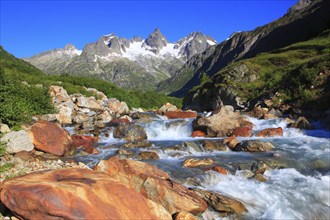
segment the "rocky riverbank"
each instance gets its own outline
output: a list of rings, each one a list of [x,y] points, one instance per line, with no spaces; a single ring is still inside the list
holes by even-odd
[[[256,118],[276,119],[283,116],[284,111],[267,106],[256,106],[251,112],[245,113],[236,112],[231,106],[224,106],[212,113],[199,115],[192,111],[182,111],[168,103],[156,110],[145,112],[141,109],[129,110],[126,104],[117,100],[109,99],[103,94],[93,89],[87,90],[95,93],[95,97],[87,97],[77,94],[69,96],[63,88],[51,86],[50,91],[54,105],[58,109],[58,113],[34,117],[35,121],[20,131],[11,131],[6,125],[1,125],[1,142],[6,145],[6,152],[1,158],[0,165],[2,169],[0,180],[1,212],[5,219],[18,217],[23,219],[36,218],[46,219],[54,216],[64,218],[95,218],[102,219],[112,217],[119,219],[145,218],[170,219],[209,219],[217,216],[239,218],[252,212],[250,206],[239,197],[203,187],[203,176],[218,175],[223,179],[241,176],[249,181],[269,182],[268,172],[283,167],[276,159],[284,156],[284,152],[277,153],[278,141],[287,136],[287,129],[313,129],[313,125],[306,118],[289,116],[286,120],[277,119],[281,123],[257,128]],[[242,157],[234,162],[224,162],[217,156],[223,152]],[[168,140],[158,143],[154,138],[171,131],[176,131],[168,135]],[[326,170],[328,165],[321,160],[314,163],[317,170]],[[97,158],[97,163],[88,166],[80,162],[86,158]],[[179,163],[163,166],[168,157],[179,158]],[[186,136],[189,140],[174,142],[171,135]],[[102,144],[106,138],[117,141],[110,145]],[[248,154],[252,158],[257,158],[252,163],[244,157]],[[155,130],[158,125],[161,129],[155,133],[150,133],[150,128]],[[165,120],[164,128],[158,123]]]

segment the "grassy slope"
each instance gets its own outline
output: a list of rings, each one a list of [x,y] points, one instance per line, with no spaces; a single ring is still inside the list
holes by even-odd
[[[49,85],[58,85],[62,86],[67,90],[69,94],[78,93],[88,96],[94,95],[85,90],[83,86],[97,89],[105,93],[109,98],[113,97],[126,102],[129,107],[141,107],[147,109],[159,107],[166,102],[170,102],[181,107],[181,100],[153,92],[144,92],[132,90],[126,90],[118,87],[111,83],[96,79],[84,77],[79,77],[63,75],[47,75],[30,64],[13,56],[0,47],[0,56],[1,60],[0,73],[0,120],[5,123],[11,126],[16,126],[22,123],[30,121],[32,115],[50,113],[54,111],[52,107],[50,98],[48,94]],[[27,83],[21,83],[25,81]]]
[[[330,108],[330,76],[330,31],[328,30],[317,37],[310,40],[294,44],[287,47],[266,53],[262,53],[253,58],[235,62],[217,73],[212,79],[212,83],[219,88],[223,87],[227,88],[229,87],[235,91],[238,96],[246,100],[254,100],[278,92],[281,94],[277,101],[282,102],[290,102],[295,104],[299,107],[305,108],[326,109]],[[243,78],[233,75],[233,70],[241,65],[246,65],[249,70]],[[190,92],[190,96],[198,90],[206,92],[207,88],[205,84],[196,87]],[[252,75],[256,76],[257,80],[247,83],[245,79]]]

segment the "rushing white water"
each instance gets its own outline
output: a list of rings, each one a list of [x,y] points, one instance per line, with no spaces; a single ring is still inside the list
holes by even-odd
[[[284,133],[282,137],[260,137],[238,138],[239,141],[246,140],[258,140],[270,142],[274,145],[274,149],[269,153],[265,152],[259,153],[224,151],[205,151],[202,146],[206,138],[191,138],[192,128],[192,120],[169,120],[165,118],[157,118],[150,123],[141,124],[145,129],[152,146],[148,148],[134,149],[137,153],[143,151],[155,151],[161,159],[148,162],[158,166],[168,172],[177,181],[191,187],[196,187],[228,195],[242,201],[248,210],[241,219],[329,219],[330,213],[330,132],[323,129],[317,124],[312,125],[318,129],[310,131],[288,128],[284,119],[261,120],[249,118],[251,122],[255,124],[254,133],[266,128],[283,128]],[[111,130],[105,137],[101,135],[100,148],[102,154],[79,158],[92,166],[100,160],[114,155],[124,141],[113,138]],[[224,175],[211,171],[207,171],[182,167],[183,160],[191,158],[211,158],[219,165],[229,170],[232,174]],[[261,160],[274,165],[273,169],[265,171],[266,182],[259,182],[253,179],[248,179],[242,175],[244,171],[237,170],[237,166],[245,169],[250,169],[252,163]],[[203,215],[204,220],[218,218],[212,211]],[[222,138],[211,138],[216,141]]]
[[[266,171],[265,175],[268,181],[263,183],[253,180],[249,180],[239,175],[239,172],[235,175],[224,175],[213,172],[209,172],[200,178],[201,188],[216,192],[236,198],[244,203],[248,211],[244,218],[249,219],[328,219],[330,214],[330,176],[318,176],[314,177],[302,175],[294,169],[282,169],[280,170]]]
[[[157,119],[150,123],[142,124],[145,128],[148,138],[148,140],[175,140],[190,139],[192,132],[192,126],[191,124],[192,120],[190,119],[169,120],[167,119]]]

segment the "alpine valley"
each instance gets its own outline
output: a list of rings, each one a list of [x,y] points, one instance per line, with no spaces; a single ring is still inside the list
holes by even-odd
[[[102,36],[94,43],[87,44],[81,51],[70,43],[62,49],[55,49],[20,60],[0,45],[0,220],[35,219],[160,219],[164,220],[265,219],[329,219],[330,213],[330,0],[295,0],[297,1],[283,16],[272,22],[249,31],[236,32],[220,43],[201,32],[194,32],[171,44],[157,27],[145,40],[139,37],[127,39],[111,34]],[[132,7],[131,1],[125,1],[125,13],[130,7],[141,16],[140,9],[145,3],[139,2],[139,8]],[[223,14],[222,3],[232,4],[238,1],[212,1]],[[256,1],[249,9],[259,6],[264,1]],[[233,20],[239,14],[228,10]],[[104,4],[113,6],[113,1],[100,1]],[[192,16],[199,13],[179,10]],[[266,1],[281,4],[287,1]],[[63,30],[62,24],[53,28]],[[14,31],[22,30],[13,24]],[[220,32],[222,28],[210,26]],[[70,18],[75,11],[70,8]],[[243,9],[250,17],[251,11]],[[55,7],[54,1],[46,2]],[[192,22],[185,18],[183,22]],[[106,14],[111,17],[110,10]]]

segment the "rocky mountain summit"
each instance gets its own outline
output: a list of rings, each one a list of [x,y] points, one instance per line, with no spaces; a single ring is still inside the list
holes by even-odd
[[[77,50],[73,45],[68,45],[62,49],[51,50],[25,59],[27,61],[49,74],[63,74],[87,76],[92,76],[113,82],[123,88],[132,88],[146,90],[154,90],[156,86],[159,82],[168,78],[184,65],[186,61],[195,55],[203,52],[208,48],[217,44],[214,39],[199,32],[194,32],[187,36],[173,43],[169,42],[157,27],[145,40],[140,37],[134,37],[131,39],[122,38],[112,34],[101,36],[96,43],[87,44],[82,51]]]

